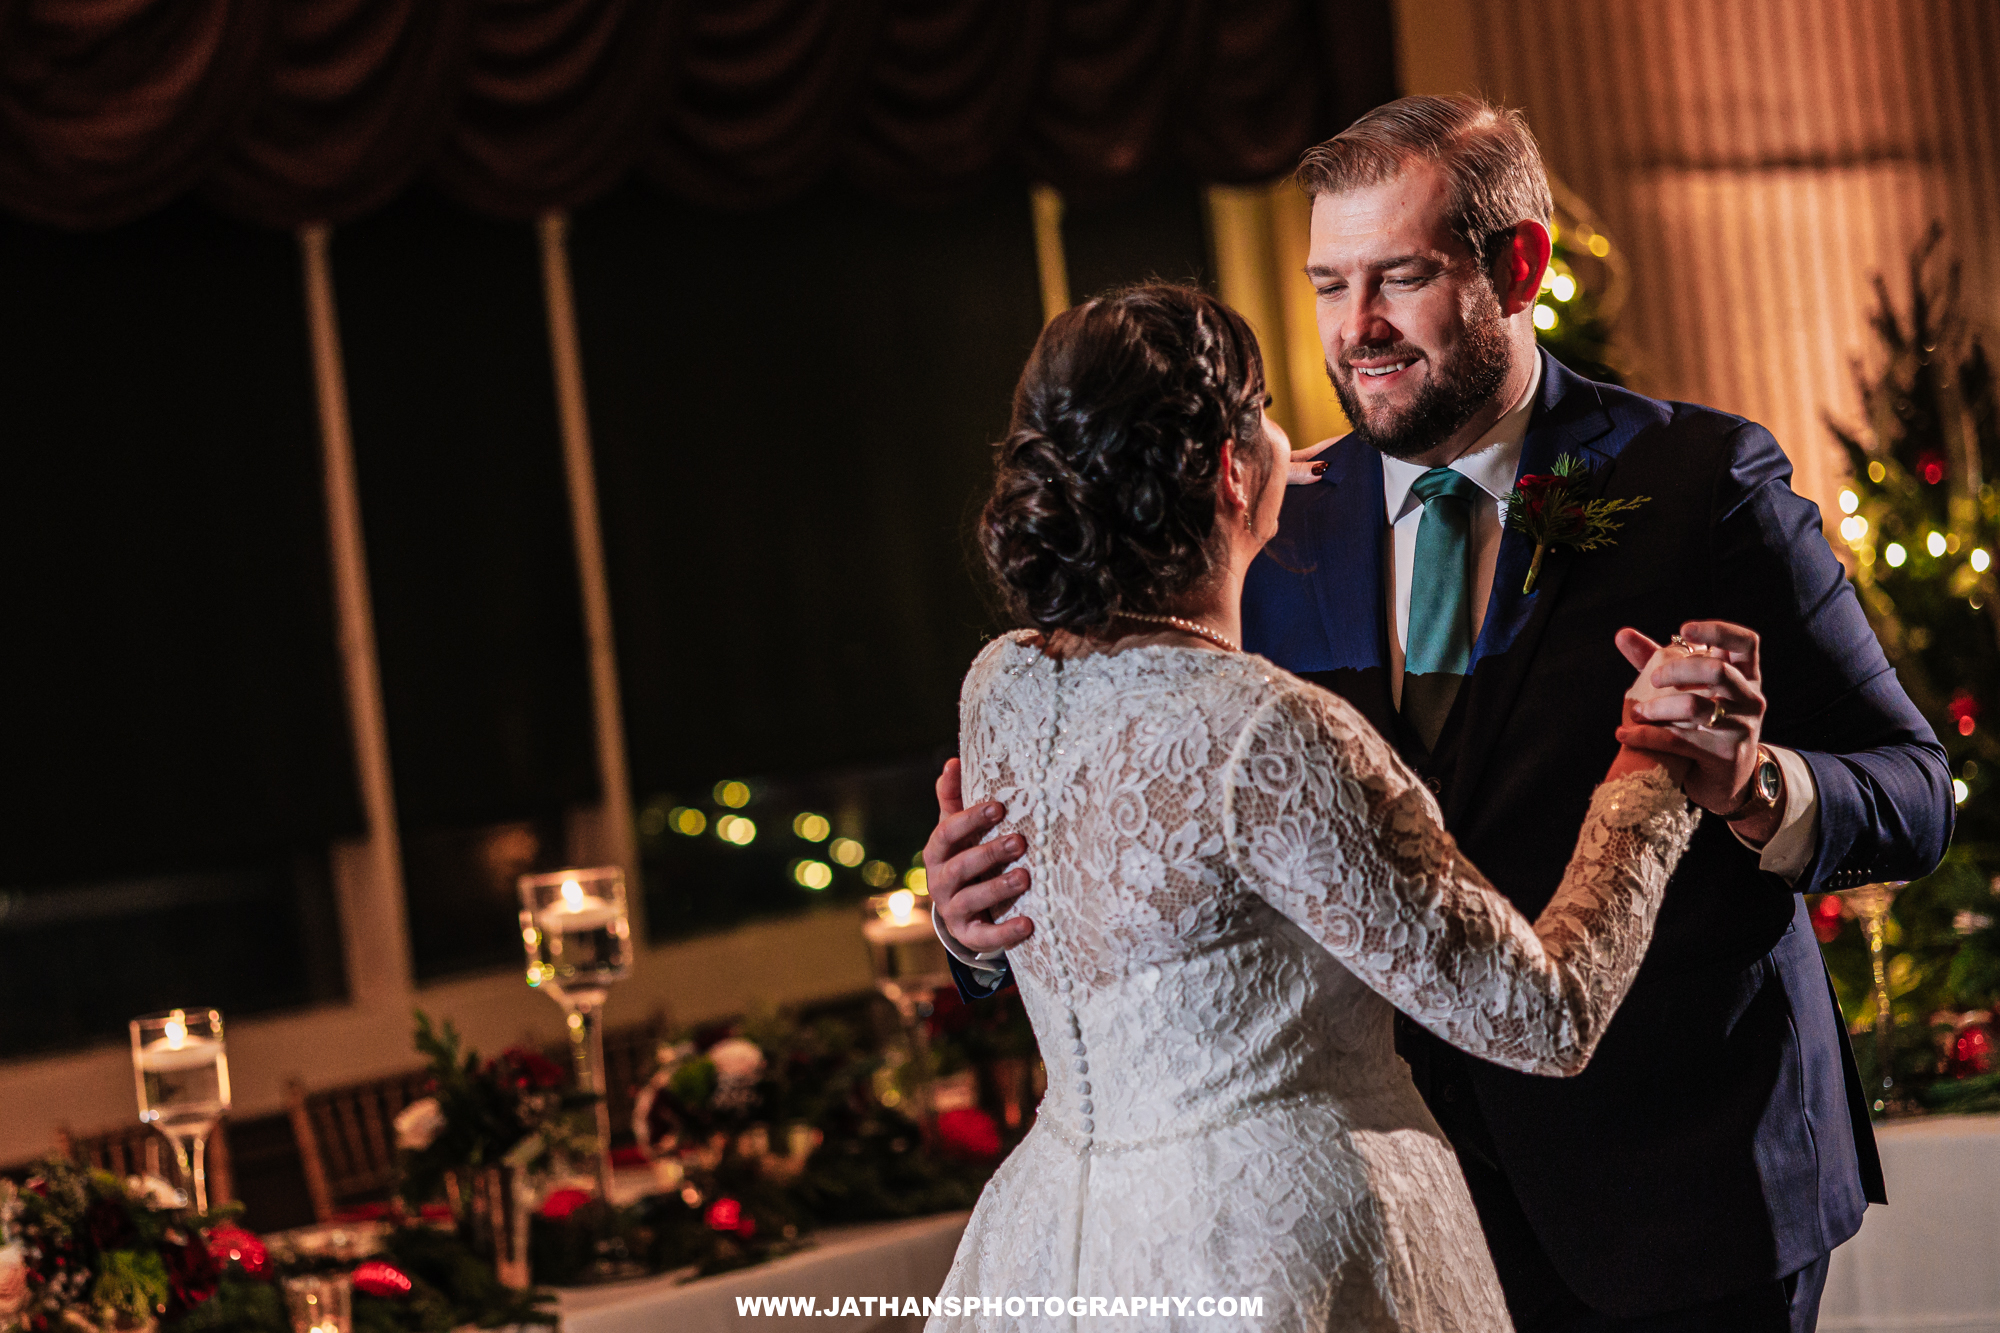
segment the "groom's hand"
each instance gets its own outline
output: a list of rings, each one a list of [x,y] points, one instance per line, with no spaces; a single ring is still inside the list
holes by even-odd
[[[1632,722],[1618,729],[1618,741],[1633,748],[1680,756],[1692,762],[1683,788],[1691,800],[1714,813],[1726,813],[1740,807],[1756,766],[1766,702],[1762,692],[1758,634],[1748,628],[1721,621],[1695,621],[1680,627],[1684,642],[1707,648],[1706,654],[1669,661],[1656,670],[1651,683],[1680,692],[1631,704]],[[1628,628],[1618,633],[1618,648],[1634,666],[1643,670],[1659,647],[1646,636]],[[1772,831],[1738,826],[1751,839],[1767,838]]]
[[[1029,888],[1028,872],[1024,868],[1005,869],[1026,850],[1023,839],[1015,833],[982,844],[979,840],[1005,816],[1002,805],[987,802],[967,811],[962,804],[959,760],[948,760],[936,786],[940,819],[923,852],[928,893],[952,937],[969,949],[982,953],[1011,948],[1028,939],[1034,929],[1032,921],[1022,915],[996,925],[992,918]]]

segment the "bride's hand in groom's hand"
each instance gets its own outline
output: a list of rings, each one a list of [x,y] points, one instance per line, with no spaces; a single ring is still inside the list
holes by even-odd
[[[951,936],[968,949],[983,953],[1016,947],[1033,933],[1033,922],[1023,915],[998,924],[992,919],[1029,888],[1028,872],[1023,868],[1005,868],[1026,850],[1020,835],[1011,834],[982,843],[980,839],[1004,818],[1004,808],[997,803],[984,803],[966,811],[962,803],[960,762],[949,759],[936,785],[940,819],[923,851],[927,889]]]
[[[1682,786],[1690,799],[1711,812],[1728,812],[1739,807],[1756,765],[1766,702],[1762,692],[1758,634],[1748,628],[1723,621],[1693,621],[1680,627],[1682,640],[1708,651],[1666,662],[1654,671],[1651,683],[1677,692],[1627,705],[1628,718],[1617,734],[1619,742],[1633,748],[1682,757],[1692,765]],[[1624,629],[1616,636],[1619,649],[1634,666],[1643,671],[1660,646],[1636,630]]]

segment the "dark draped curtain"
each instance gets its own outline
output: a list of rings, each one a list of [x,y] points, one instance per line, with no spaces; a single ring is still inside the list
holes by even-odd
[[[1267,179],[1288,168],[1301,150],[1394,93],[1389,5],[1348,0],[93,0],[0,0],[0,205],[27,219],[67,228],[108,229],[195,192],[230,215],[269,226],[347,220],[375,209],[420,177],[470,209],[505,218],[582,205],[636,173],[691,203],[732,210],[771,206],[837,180],[892,203],[941,204],[968,197],[1001,171],[1048,182],[1081,199],[1112,199],[1168,172],[1223,183]]]

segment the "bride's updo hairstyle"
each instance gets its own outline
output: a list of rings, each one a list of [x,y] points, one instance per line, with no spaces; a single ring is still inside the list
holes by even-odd
[[[1259,494],[1272,466],[1263,436],[1264,372],[1255,336],[1240,315],[1197,289],[1148,283],[1102,296],[1057,315],[1039,338],[1016,389],[1009,433],[999,444],[995,484],[979,518],[978,533],[987,564],[1013,616],[1036,629],[1091,634],[1105,628],[1116,613],[1175,614],[1188,596],[1222,573],[1215,513],[1223,443],[1233,439]]]

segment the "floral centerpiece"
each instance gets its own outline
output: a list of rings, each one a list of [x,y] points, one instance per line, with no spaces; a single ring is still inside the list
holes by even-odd
[[[21,1187],[0,1181],[0,1227],[6,1243],[0,1254],[0,1327],[34,1333],[55,1329],[149,1329],[184,1315],[213,1296],[220,1274],[197,1219],[172,1210],[173,1192],[161,1182],[134,1177],[129,1183],[61,1161],[50,1161]]]
[[[0,1181],[0,1333],[291,1333],[278,1283],[282,1274],[316,1269],[352,1273],[356,1333],[446,1333],[455,1328],[556,1323],[548,1294],[510,1291],[455,1235],[421,1226],[389,1228],[371,1254],[311,1255],[265,1241],[236,1223],[234,1206],[201,1217],[178,1208],[174,1191],[162,1181],[135,1176],[125,1179],[55,1158],[39,1165],[23,1186]]]
[[[594,1146],[578,1129],[574,1112],[595,1104],[596,1094],[576,1091],[566,1070],[537,1051],[516,1046],[483,1063],[475,1050],[463,1049],[458,1033],[448,1021],[440,1030],[419,1010],[415,1040],[418,1051],[428,1059],[430,1095],[410,1104],[395,1119],[403,1197],[415,1205],[462,1188],[469,1174],[491,1166],[531,1170],[577,1155]]]

